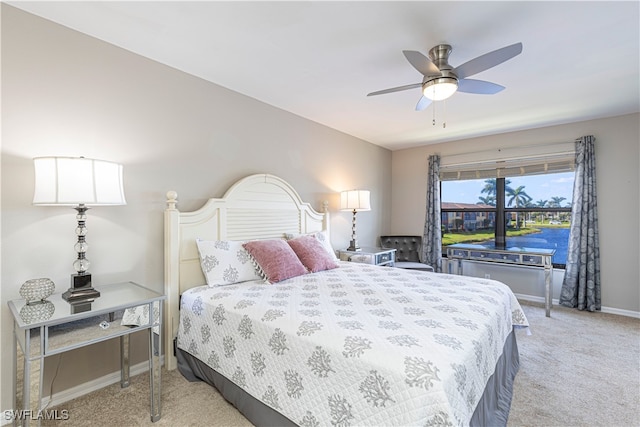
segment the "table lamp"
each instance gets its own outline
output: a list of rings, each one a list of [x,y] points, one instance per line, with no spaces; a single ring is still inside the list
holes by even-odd
[[[367,211],[371,210],[370,203],[370,191],[366,190],[350,190],[341,192],[341,210],[352,211],[353,213],[352,228],[352,236],[350,246],[346,249],[349,251],[360,251],[361,249],[357,242],[356,229],[356,213],[359,211]]]
[[[106,161],[85,158],[61,157],[39,157],[34,159],[35,173],[35,187],[33,205],[54,206],[73,206],[76,211],[77,226],[76,231],[77,241],[73,248],[77,253],[77,259],[72,263],[76,273],[71,275],[71,287],[63,294],[63,298],[71,303],[81,301],[91,301],[100,296],[100,292],[92,287],[91,275],[88,271],[91,262],[85,257],[88,247],[86,240],[86,213],[90,206],[117,205],[126,205],[123,186],[123,169],[122,165]]]

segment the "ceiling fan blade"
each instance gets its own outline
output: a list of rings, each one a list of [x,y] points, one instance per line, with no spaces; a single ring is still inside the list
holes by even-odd
[[[406,50],[402,52],[411,65],[422,74],[426,76],[431,75],[439,75],[440,71],[434,63],[429,59],[421,53],[417,51],[406,51]]]
[[[367,96],[373,96],[378,95],[395,92],[411,89],[421,87],[423,83],[414,83],[416,84],[411,84],[398,87],[391,88],[374,92],[367,94]]]
[[[488,53],[473,59],[455,68],[453,72],[457,75],[460,80],[486,70],[502,63],[516,56],[522,52],[522,43],[517,43]]]
[[[417,111],[421,111],[428,107],[431,103],[432,101],[424,96],[422,96],[418,102],[415,109]]]
[[[497,84],[485,81],[472,79],[458,79],[458,87],[457,91],[460,92],[478,94],[494,94],[502,91],[505,87]]]

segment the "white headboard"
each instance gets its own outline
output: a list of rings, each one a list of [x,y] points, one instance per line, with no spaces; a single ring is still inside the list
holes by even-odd
[[[329,231],[328,202],[323,203],[323,213],[316,212],[308,203],[304,203],[293,187],[279,177],[267,174],[258,174],[246,177],[232,185],[221,199],[209,199],[201,209],[190,212],[180,212],[177,208],[177,192],[171,191],[167,192],[167,207],[165,211],[165,291],[167,298],[165,325],[166,335],[165,362],[168,369],[174,369],[177,361],[173,355],[173,339],[177,333],[179,317],[179,296],[191,287],[206,284],[200,265],[195,239],[199,238],[207,240],[250,240],[276,238],[283,238],[286,233],[307,233],[324,230]]]

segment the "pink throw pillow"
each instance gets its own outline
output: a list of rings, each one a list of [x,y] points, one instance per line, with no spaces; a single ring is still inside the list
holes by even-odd
[[[316,272],[336,268],[339,266],[326,250],[322,243],[315,237],[311,235],[305,235],[286,241],[291,247],[304,266],[311,272]]]
[[[269,282],[274,283],[290,278],[306,274],[308,272],[289,245],[283,240],[259,240],[245,243],[243,246],[256,261],[264,273]]]

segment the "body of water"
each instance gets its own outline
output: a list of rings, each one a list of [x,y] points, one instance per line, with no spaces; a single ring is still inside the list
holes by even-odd
[[[568,246],[569,228],[541,228],[539,233],[535,233],[521,236],[507,237],[506,246],[511,247],[543,248],[556,250],[552,260],[553,264],[566,264]],[[490,240],[487,244],[494,244],[495,240]]]

